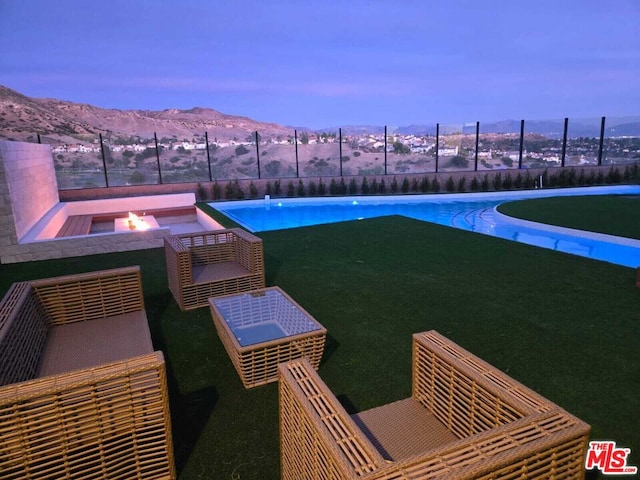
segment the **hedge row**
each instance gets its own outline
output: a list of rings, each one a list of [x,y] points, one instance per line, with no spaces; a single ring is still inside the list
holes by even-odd
[[[267,181],[264,187],[264,194],[273,197],[288,197],[358,195],[370,195],[453,192],[479,192],[538,188],[539,179],[528,171],[520,171],[514,176],[510,171],[505,173],[499,172],[482,176],[474,175],[469,182],[466,176],[457,177],[449,176],[442,185],[437,176],[405,177],[400,181],[395,176],[390,179],[369,179],[365,176],[361,178],[352,177],[347,183],[344,177],[327,182],[322,179],[306,181],[290,179],[283,185],[283,180]],[[575,169],[562,169],[557,172],[545,170],[542,176],[543,187],[563,187],[599,185],[625,183],[636,183],[640,181],[640,167],[636,164],[625,166],[622,172],[618,166],[612,166],[605,175],[602,170],[585,173],[584,168],[577,174]],[[222,184],[214,181],[209,192],[205,186],[199,183],[197,193],[199,200],[212,200],[255,199],[261,196],[255,183],[251,181],[246,192],[236,180]]]

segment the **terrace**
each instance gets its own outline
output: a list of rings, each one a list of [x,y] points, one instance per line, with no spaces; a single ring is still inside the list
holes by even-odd
[[[640,396],[636,380],[640,357],[636,346],[639,290],[634,286],[635,273],[632,269],[464,232],[401,217],[390,217],[258,234],[264,240],[267,284],[281,286],[329,330],[320,374],[351,414],[409,396],[412,333],[435,329],[592,425],[594,439],[612,439],[633,451],[628,464],[637,465],[640,440],[634,421]],[[279,478],[277,386],[273,384],[246,391],[219,340],[207,309],[182,313],[168,290],[162,249],[151,248],[126,252],[112,252],[72,258],[0,265],[0,293],[15,281],[136,264],[141,266],[147,312],[154,347],[166,353],[176,461],[179,478]]]
[[[0,146],[0,182],[3,186],[0,214],[2,224],[6,226],[0,248],[0,262],[9,263],[101,253],[159,247],[166,235],[208,230],[220,228],[219,224],[195,206],[195,195],[190,193],[159,195],[143,195],[128,197],[98,199],[61,203],[49,146],[23,143],[1,141]],[[127,220],[136,213],[146,218],[146,222],[135,228]]]

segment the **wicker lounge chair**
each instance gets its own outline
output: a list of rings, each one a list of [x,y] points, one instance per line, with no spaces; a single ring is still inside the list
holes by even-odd
[[[169,288],[182,311],[208,306],[208,298],[221,295],[244,292],[265,287],[263,248],[261,239],[242,229],[225,229],[214,231],[191,234],[174,235],[165,237],[165,256]]]
[[[143,299],[139,267],[127,267],[90,273],[14,283],[0,303],[0,477],[4,479],[76,478],[89,479],[175,479],[165,365],[162,352],[153,350]]]
[[[413,392],[410,398],[349,416],[306,359],[299,359],[280,365],[280,421],[282,478],[287,480],[320,479],[457,479],[584,478],[584,463],[589,431],[588,425],[435,332],[413,335]]]

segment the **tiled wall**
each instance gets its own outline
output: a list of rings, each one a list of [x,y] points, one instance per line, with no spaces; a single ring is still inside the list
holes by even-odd
[[[18,241],[33,227],[40,218],[59,202],[58,191],[50,145],[20,142],[0,141],[0,190],[2,198],[2,210],[0,214],[3,218],[7,215],[12,215],[13,232],[16,236]]]

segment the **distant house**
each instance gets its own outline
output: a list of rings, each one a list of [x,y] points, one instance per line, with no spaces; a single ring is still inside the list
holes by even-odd
[[[438,155],[441,156],[454,156],[458,155],[459,151],[459,146],[454,146],[456,147],[440,147],[438,150]]]
[[[178,143],[174,143],[172,149],[175,150],[183,149],[186,150],[192,150],[196,149],[196,145],[190,142],[176,142]],[[204,145],[203,148],[205,148]]]

